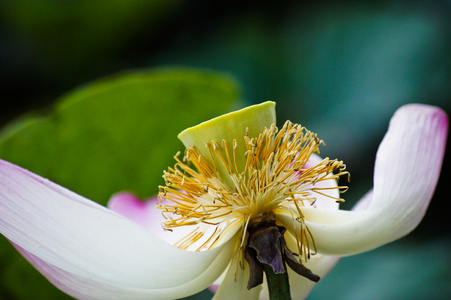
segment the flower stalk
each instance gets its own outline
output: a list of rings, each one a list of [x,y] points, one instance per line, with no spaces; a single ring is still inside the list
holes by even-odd
[[[288,273],[286,272],[279,274],[274,273],[273,269],[269,265],[264,265],[264,271],[266,275],[267,283],[269,292],[269,296],[271,300],[291,300],[290,285],[289,287]],[[285,260],[282,265],[286,268]]]

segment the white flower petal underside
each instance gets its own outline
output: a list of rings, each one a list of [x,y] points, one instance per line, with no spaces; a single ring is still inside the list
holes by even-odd
[[[202,276],[206,282],[199,282],[199,290],[207,286],[222,273],[230,259],[235,241],[208,251],[200,252],[185,251],[172,246],[161,240],[133,222],[103,207],[32,173],[7,162],[0,161],[0,232],[11,241],[48,264],[72,274],[108,285],[139,289],[164,289],[175,288],[190,283],[196,278]],[[215,269],[210,267],[216,263]]]
[[[227,300],[231,299],[238,300],[255,300],[259,299],[259,295],[261,290],[261,285],[250,290],[247,289],[248,282],[250,273],[248,264],[244,260],[244,269],[237,265],[237,255],[236,255],[231,263],[221,284],[215,294],[212,300]]]
[[[373,192],[365,201],[371,202],[366,210],[329,212],[307,208],[303,210],[306,222],[314,238],[316,246],[320,253],[334,255],[349,255],[369,250],[398,239],[412,231],[422,219],[435,189],[438,180],[445,149],[448,126],[448,119],[445,113],[438,108],[425,105],[414,104],[402,107],[396,112],[391,121],[388,131],[379,148],[376,159]],[[286,215],[279,216],[279,220],[291,231],[299,230],[298,223],[290,221],[293,217]]]
[[[413,230],[422,219],[432,197],[439,177],[445,149],[448,129],[448,118],[443,111],[433,107],[424,105],[410,105],[402,108],[396,113],[391,122],[389,131],[381,144],[377,154],[375,167],[373,200],[370,205],[369,210],[386,210],[383,221],[397,219],[397,212],[403,211],[403,220],[392,224],[400,236],[406,232]]]
[[[127,300],[146,300],[150,299],[157,300],[168,300],[190,295],[206,288],[205,282],[209,282],[212,271],[224,268],[224,261],[217,260],[213,262],[205,272],[191,281],[179,286],[175,287],[156,289],[143,289],[112,285],[76,275],[60,269],[42,260],[30,253],[15,245],[16,249],[38,270],[53,284],[61,290],[77,299],[96,300],[116,300],[120,299]]]

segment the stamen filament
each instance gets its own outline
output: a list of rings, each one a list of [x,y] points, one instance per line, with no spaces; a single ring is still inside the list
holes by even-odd
[[[239,247],[242,253],[246,242],[246,234],[250,222],[262,214],[270,213],[277,209],[289,211],[293,216],[293,221],[300,223],[300,232],[294,233],[299,251],[299,259],[305,261],[317,251],[312,235],[305,223],[302,208],[307,205],[313,205],[317,199],[314,195],[327,197],[338,202],[345,200],[327,194],[326,191],[336,189],[342,192],[346,190],[346,186],[316,186],[317,183],[329,180],[338,180],[340,176],[347,174],[343,162],[326,158],[314,166],[306,167],[311,155],[319,152],[319,146],[325,144],[317,135],[296,124],[287,121],[279,131],[274,124],[254,138],[248,137],[247,130],[241,141],[235,139],[231,141],[221,140],[220,144],[214,141],[205,144],[209,154],[208,159],[200,154],[194,146],[186,149],[182,160],[177,152],[174,158],[176,162],[173,168],[169,168],[163,175],[166,185],[161,187],[159,195],[160,201],[158,205],[165,219],[163,226],[166,230],[188,225],[198,225],[195,229],[176,244],[180,248],[186,249],[203,239],[197,250],[210,249],[220,242],[232,225],[240,231],[241,239]],[[244,143],[246,153],[238,153],[238,143]],[[245,162],[241,171],[237,162],[244,156]],[[207,233],[203,226],[215,227]]]

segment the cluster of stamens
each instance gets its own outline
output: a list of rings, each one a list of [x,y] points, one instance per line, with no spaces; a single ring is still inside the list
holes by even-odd
[[[216,245],[231,232],[236,232],[238,227],[242,232],[241,249],[245,247],[247,228],[250,222],[255,223],[259,216],[279,210],[285,210],[294,216],[294,220],[301,223],[301,232],[296,233],[299,255],[306,259],[316,251],[313,238],[304,222],[302,207],[314,204],[318,195],[326,196],[343,203],[343,199],[330,196],[324,190],[333,189],[345,190],[342,186],[321,187],[315,186],[318,182],[332,179],[337,180],[342,175],[347,174],[343,162],[326,158],[316,165],[309,166],[308,161],[313,152],[319,153],[319,146],[325,144],[315,134],[298,125],[287,121],[280,132],[274,124],[265,130],[256,138],[250,138],[247,133],[243,133],[243,140],[223,141],[219,144],[213,140],[206,144],[208,156],[202,156],[195,147],[187,148],[181,161],[179,152],[175,157],[176,165],[164,172],[165,186],[161,186],[159,195],[160,201],[159,206],[166,220],[162,225],[167,231],[182,226],[195,225],[193,231],[175,245],[181,248],[186,249],[196,243],[196,250],[210,249]],[[237,147],[238,143],[245,143],[247,152],[238,154]],[[240,155],[244,155],[244,165],[240,166]]]

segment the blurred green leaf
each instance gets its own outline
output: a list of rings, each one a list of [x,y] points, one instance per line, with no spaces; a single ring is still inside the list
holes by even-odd
[[[47,116],[29,116],[6,128],[0,136],[0,157],[33,171],[104,205],[113,193],[123,190],[131,190],[144,198],[157,193],[159,184],[163,184],[162,171],[169,166],[174,165],[173,155],[184,146],[176,137],[181,130],[228,111],[236,104],[238,93],[237,85],[231,78],[219,74],[190,70],[167,69],[150,72],[140,72],[123,74],[99,81],[77,90],[62,98],[54,109]],[[13,250],[3,238],[0,242],[0,299],[62,299],[63,295],[57,291]]]

